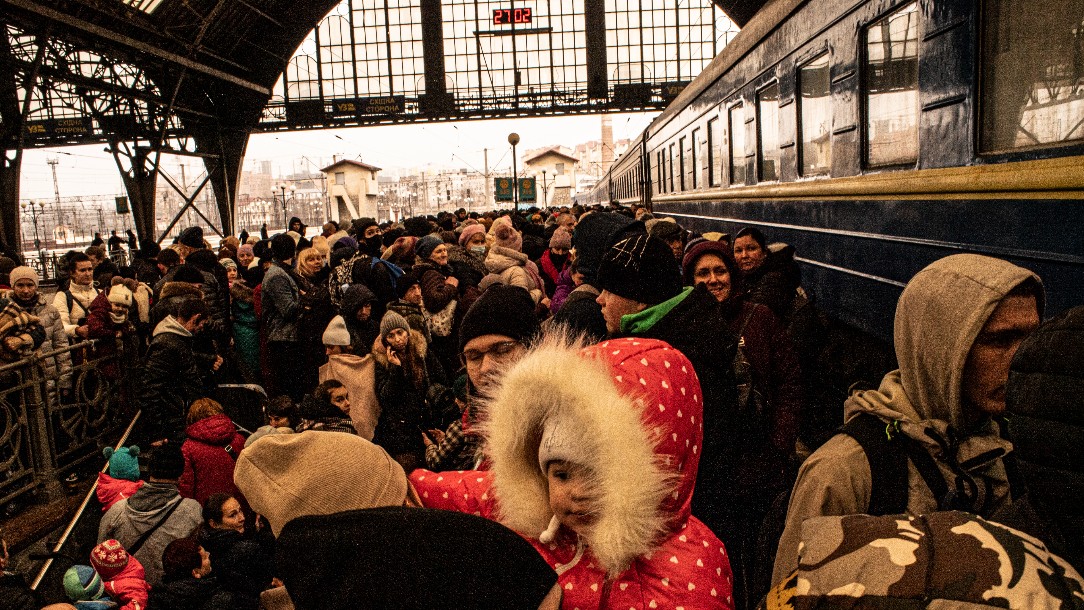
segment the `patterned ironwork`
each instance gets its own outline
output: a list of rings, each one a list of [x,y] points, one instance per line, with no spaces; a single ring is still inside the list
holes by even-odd
[[[85,342],[64,349],[39,353],[33,357],[0,367],[0,474],[0,504],[39,486],[56,486],[60,476],[99,454],[100,449],[114,439],[132,415],[124,409],[126,396],[131,396],[131,382],[134,360],[126,356],[134,351],[119,345]],[[56,390],[52,379],[45,372],[44,359],[66,351],[72,352],[73,361],[73,392],[62,397]]]

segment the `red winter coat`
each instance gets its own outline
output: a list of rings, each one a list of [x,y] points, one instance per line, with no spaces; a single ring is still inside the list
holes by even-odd
[[[129,555],[127,566],[109,580],[102,579],[107,595],[120,604],[120,610],[142,610],[147,608],[150,587],[146,580],[144,567],[135,556]]]
[[[415,471],[410,478],[426,507],[456,510],[496,519],[527,538],[559,573],[564,608],[634,609],[683,607],[704,610],[733,608],[730,564],[722,542],[690,512],[702,440],[702,409],[700,384],[687,358],[664,342],[635,337],[608,341],[585,349],[551,342],[535,348],[506,373],[488,411],[492,418],[483,425],[492,471],[443,472]],[[599,479],[596,520],[582,538],[562,527],[554,543],[544,544],[537,539],[551,520],[546,479],[538,462],[539,432],[550,417],[561,417],[572,439],[565,446],[575,448],[575,462],[588,466]]]
[[[98,479],[98,484],[96,490],[96,494],[104,512],[108,510],[111,506],[120,500],[131,497],[135,492],[143,486],[144,480],[131,481],[126,479],[117,479],[105,473],[100,473]]]
[[[233,475],[236,457],[244,447],[244,437],[236,431],[235,426],[228,416],[220,414],[197,421],[186,428],[187,439],[181,447],[185,460],[185,469],[179,481],[179,492],[183,497],[195,499],[202,505],[207,498],[216,493],[227,493],[242,501],[242,497],[233,481]],[[226,450],[227,445],[232,452],[233,456]]]

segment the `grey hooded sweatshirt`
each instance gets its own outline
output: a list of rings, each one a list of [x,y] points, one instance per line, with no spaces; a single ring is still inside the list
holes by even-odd
[[[894,344],[900,368],[887,374],[877,390],[854,393],[844,404],[844,421],[867,412],[887,422],[898,422],[898,430],[927,449],[951,490],[962,474],[976,482],[977,494],[973,501],[974,512],[986,517],[1009,501],[1009,486],[1002,457],[1012,450],[1012,444],[1000,437],[998,424],[988,417],[968,425],[963,396],[963,370],[971,348],[990,316],[1007,294],[1031,278],[1042,286],[1036,274],[1002,260],[971,254],[958,254],[935,261],[913,277],[899,298],[894,323]],[[798,565],[802,522],[812,517],[867,513],[873,484],[869,463],[860,445],[849,435],[837,434],[811,455],[801,466],[790,501],[784,532],[779,542],[772,578],[773,585],[787,578]],[[938,502],[914,465],[909,462],[907,513],[919,515],[938,510]]]
[[[148,482],[129,498],[118,501],[103,515],[99,530],[98,540],[116,539],[127,549],[160,521],[173,506],[178,505],[161,526],[150,535],[135,555],[145,569],[147,582],[153,586],[159,583],[163,574],[162,556],[168,544],[177,539],[187,537],[202,523],[202,507],[193,499],[181,498],[176,483]]]

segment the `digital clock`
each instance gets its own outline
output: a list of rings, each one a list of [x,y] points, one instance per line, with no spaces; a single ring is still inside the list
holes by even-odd
[[[523,7],[525,8],[503,9],[493,9],[493,25],[516,24],[527,24],[532,22],[532,8]]]

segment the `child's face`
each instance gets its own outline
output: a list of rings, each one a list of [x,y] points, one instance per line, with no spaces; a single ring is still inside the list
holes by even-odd
[[[563,526],[581,535],[585,533],[586,528],[592,524],[595,518],[592,508],[594,498],[594,493],[589,484],[589,472],[587,468],[578,464],[559,460],[548,463],[546,470],[548,483],[550,508],[560,521]]]

